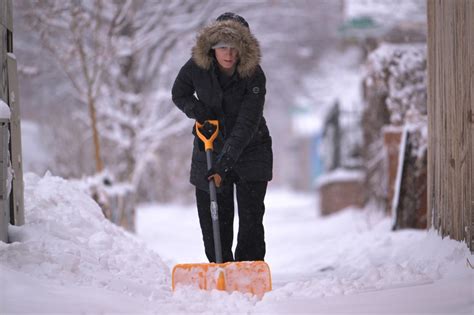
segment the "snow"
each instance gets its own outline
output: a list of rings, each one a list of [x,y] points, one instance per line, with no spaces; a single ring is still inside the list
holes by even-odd
[[[11,115],[11,112],[9,107],[4,101],[0,99],[0,119],[5,120],[9,120]]]
[[[157,254],[148,249],[132,235],[125,232],[105,219],[97,204],[77,187],[60,178],[46,175],[43,179],[30,173],[25,176],[25,225],[20,227],[10,226],[9,235],[12,244],[0,244],[0,258],[2,269],[2,281],[6,288],[16,288],[18,279],[17,273],[22,274],[21,278],[28,279],[29,286],[32,290],[28,297],[14,295],[15,290],[4,292],[6,300],[1,303],[7,310],[32,312],[40,310],[27,305],[28,299],[38,295],[45,295],[44,305],[49,305],[48,296],[62,296],[61,291],[66,287],[76,290],[106,290],[126,296],[130,294],[146,299],[155,292],[168,288],[169,278],[169,270]]]
[[[11,53],[7,53],[7,56],[16,61],[16,57],[15,54]]]
[[[407,230],[392,232],[390,219],[373,210],[348,209],[328,217],[320,217],[317,208],[317,196],[303,194],[271,187],[267,197],[265,222],[267,250],[266,260],[272,270],[273,290],[260,300],[255,297],[238,293],[206,292],[183,288],[173,293],[170,288],[170,268],[176,263],[205,262],[195,206],[176,204],[144,205],[137,210],[137,235],[132,235],[103,218],[101,210],[76,184],[48,174],[41,178],[30,173],[25,176],[25,205],[26,225],[19,227],[10,226],[11,244],[0,243],[0,279],[3,288],[0,292],[0,308],[3,314],[22,312],[31,313],[146,313],[173,314],[200,313],[204,314],[351,313],[429,313],[446,314],[473,313],[473,273],[466,265],[466,260],[474,261],[465,244],[441,237],[434,231]]]

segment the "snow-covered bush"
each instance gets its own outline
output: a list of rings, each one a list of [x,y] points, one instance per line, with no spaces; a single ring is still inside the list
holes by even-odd
[[[394,125],[400,125],[408,123],[418,123],[423,116],[426,116],[426,83],[427,78],[426,73],[426,47],[422,44],[399,45],[389,44],[383,44],[368,56],[367,65],[367,76],[365,82],[365,88],[368,89],[374,88],[386,91],[387,95],[385,102],[389,112],[390,118],[390,123]]]
[[[427,133],[427,97],[426,86],[427,82],[426,61],[426,44],[383,44],[368,56],[366,64],[366,72],[364,80],[364,89],[365,107],[363,117],[364,140],[365,144],[364,156],[367,173],[367,179],[370,197],[380,203],[386,204],[392,201],[388,200],[387,171],[387,157],[384,146],[382,129],[388,125],[399,126],[406,126],[409,134],[407,147],[411,148],[404,158],[414,164],[417,169],[426,167]],[[416,170],[416,174],[423,173]]]

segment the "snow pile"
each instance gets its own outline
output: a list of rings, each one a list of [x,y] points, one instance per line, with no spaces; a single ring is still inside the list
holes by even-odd
[[[25,176],[25,225],[20,227],[10,226],[9,232],[11,244],[0,243],[0,257],[2,273],[16,271],[43,281],[52,282],[65,286],[82,286],[103,288],[125,294],[141,295],[148,298],[150,295],[168,293],[170,283],[169,270],[156,253],[146,248],[145,244],[104,218],[101,210],[93,200],[73,185],[60,178],[47,175],[42,179],[30,173]]]
[[[466,258],[469,254],[465,245],[451,240],[440,240],[435,232],[425,233],[404,232],[389,234],[385,232],[389,225],[385,222],[375,228],[380,231],[364,232],[359,234],[349,233],[334,239],[323,240],[316,243],[309,257],[314,258],[304,268],[310,279],[306,279],[295,282],[290,282],[266,296],[267,300],[280,300],[284,298],[314,298],[353,294],[365,292],[433,283],[441,278],[448,277],[465,268]],[[320,261],[324,261],[326,265],[322,265]]]
[[[433,283],[441,279],[450,279],[457,276],[473,278],[473,274],[466,267],[466,258],[474,259],[465,244],[448,239],[441,239],[435,231],[409,230],[390,232],[392,224],[391,219],[382,215],[380,211],[372,210],[348,209],[327,217],[318,217],[313,207],[301,207],[299,200],[296,207],[291,207],[281,202],[276,210],[268,206],[266,228],[268,252],[267,259],[271,269],[275,287],[274,291],[265,296],[263,302],[268,303],[290,299],[315,299],[332,296],[357,294],[366,292]],[[280,222],[278,229],[276,222]]]

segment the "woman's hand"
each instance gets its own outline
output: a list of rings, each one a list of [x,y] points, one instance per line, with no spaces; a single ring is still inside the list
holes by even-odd
[[[207,120],[211,120],[214,119],[215,115],[209,108],[202,103],[201,103],[198,105],[194,106],[194,110],[193,110],[195,118],[200,124],[204,124]]]

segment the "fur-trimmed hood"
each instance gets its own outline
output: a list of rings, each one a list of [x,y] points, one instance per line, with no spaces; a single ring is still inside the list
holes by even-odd
[[[201,30],[197,37],[196,43],[192,50],[192,57],[195,63],[200,67],[204,69],[209,69],[214,58],[212,51],[212,46],[220,42],[231,43],[239,50],[239,60],[237,66],[237,71],[241,78],[247,78],[253,74],[260,62],[261,56],[260,46],[258,41],[247,27],[236,21],[230,20],[215,22]]]

